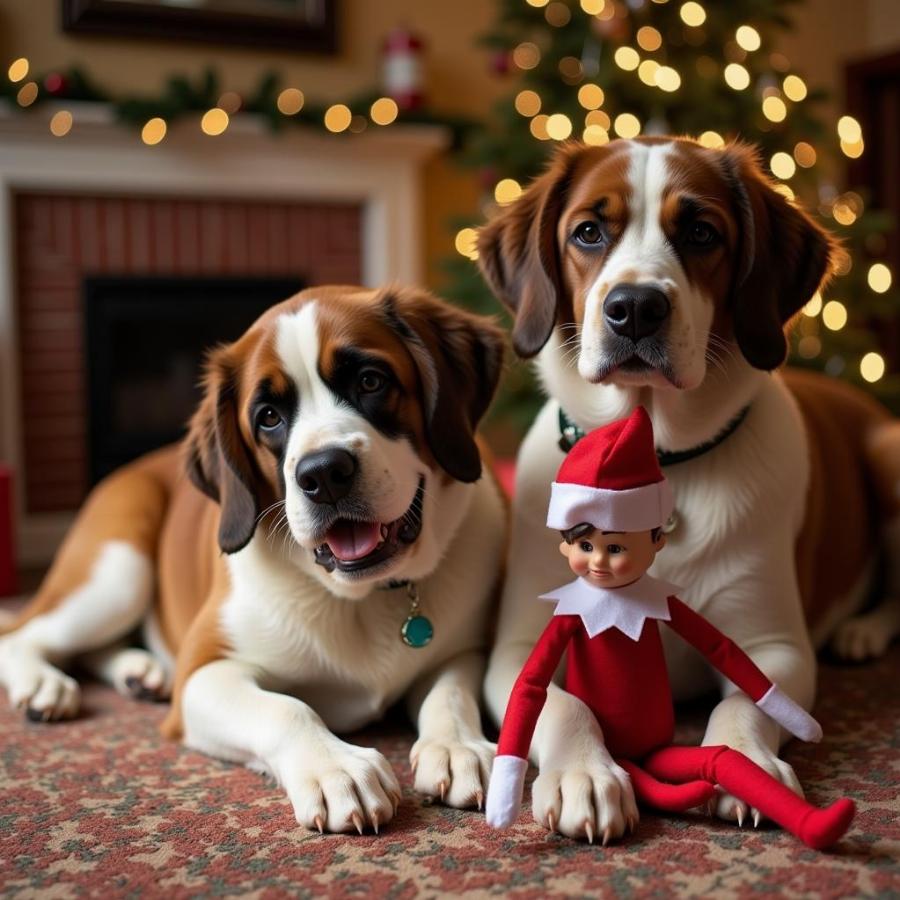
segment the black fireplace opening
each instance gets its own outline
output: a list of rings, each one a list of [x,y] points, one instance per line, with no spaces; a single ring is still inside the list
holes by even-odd
[[[305,285],[299,276],[247,278],[157,277],[93,277],[85,279],[87,396],[90,480],[92,485],[118,467],[144,453],[180,439],[200,397],[203,360],[211,347],[237,339],[262,312],[300,290]]]

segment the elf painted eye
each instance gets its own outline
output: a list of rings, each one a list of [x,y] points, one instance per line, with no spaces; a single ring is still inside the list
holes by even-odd
[[[688,243],[694,247],[705,248],[712,246],[718,240],[719,236],[718,232],[712,225],[707,222],[698,220],[694,222],[688,227],[686,237]]]
[[[588,553],[593,552],[594,548],[590,542],[586,541],[582,541],[580,544],[580,548],[583,552]]]
[[[257,426],[264,431],[272,431],[278,428],[283,422],[283,418],[274,407],[268,405],[261,408],[257,416]]]
[[[387,382],[386,377],[380,372],[375,369],[365,369],[360,374],[358,383],[360,391],[367,394],[375,393],[383,389]]]
[[[614,544],[608,544],[607,547],[607,552],[612,555],[623,553],[625,549],[622,545]]]
[[[573,233],[573,238],[576,243],[582,246],[593,248],[599,245],[604,241],[603,232],[600,225],[596,222],[592,221],[586,221],[577,225]]]

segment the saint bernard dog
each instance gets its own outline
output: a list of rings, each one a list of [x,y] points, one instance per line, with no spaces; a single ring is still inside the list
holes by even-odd
[[[771,374],[786,358],[784,327],[829,275],[838,246],[804,212],[772,187],[749,148],[736,144],[715,151],[683,139],[647,138],[595,147],[573,144],[561,147],[545,173],[480,231],[478,264],[495,295],[514,312],[513,344],[520,357],[532,358],[549,398],[520,449],[509,558],[497,636],[487,674],[486,695],[494,719],[501,720],[513,682],[552,611],[536,598],[570,578],[556,532],[545,527],[551,483],[568,447],[583,432],[628,415],[640,403],[649,412],[676,506],[666,546],[650,573],[684,588],[680,596],[740,644],[766,673],[807,710],[813,705],[816,681],[815,648],[829,640],[848,659],[880,654],[900,628],[900,425],[873,400],[844,384],[801,371]],[[637,814],[628,777],[610,758],[593,715],[580,701],[556,687],[548,697],[530,751],[540,773],[531,792],[534,820],[571,836],[618,837]],[[665,642],[673,690],[680,700],[718,688],[723,698],[711,714],[703,743],[736,747],[799,793],[797,777],[777,753],[785,735],[743,694],[710,671],[698,654],[677,638]],[[883,587],[889,600],[860,616],[880,549],[893,562]],[[759,821],[759,812],[723,794],[715,806],[722,818]]]
[[[479,707],[492,606],[505,548],[507,514],[498,485],[484,470],[474,431],[492,398],[500,374],[504,337],[492,323],[415,290],[325,287],[306,290],[265,313],[239,340],[210,354],[204,395],[182,447],[160,450],[117,471],[92,492],[37,595],[0,639],[0,684],[33,721],[55,721],[77,715],[79,686],[62,668],[77,661],[132,697],[173,697],[163,732],[194,748],[271,773],[286,790],[298,822],[319,831],[376,830],[396,814],[401,787],[384,755],[336,737],[377,720],[390,705],[404,699],[419,731],[411,756],[417,791],[459,808],[481,805],[495,748],[482,735]],[[123,638],[142,625],[148,650],[128,647]]]

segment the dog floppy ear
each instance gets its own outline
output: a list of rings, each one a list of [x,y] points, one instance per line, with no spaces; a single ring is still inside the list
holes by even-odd
[[[479,230],[477,246],[480,271],[494,295],[514,313],[512,341],[516,353],[523,358],[534,357],[547,342],[557,320],[559,299],[563,296],[561,263],[556,232],[574,165],[582,150],[578,145],[559,149],[546,172],[536,179],[519,198]]]
[[[422,392],[425,436],[434,458],[445,471],[459,482],[475,482],[481,475],[481,457],[475,438],[476,428],[491,402],[500,377],[504,350],[504,334],[492,320],[463,311],[424,292],[387,290],[382,299],[382,309],[388,324],[403,340],[417,370]]]
[[[218,540],[222,552],[229,554],[239,551],[247,545],[255,532],[259,507],[259,487],[261,476],[241,434],[238,415],[238,394],[236,372],[227,347],[213,351],[206,364],[204,399],[192,418],[185,444],[187,472],[194,485],[221,506]]]
[[[830,273],[837,244],[831,235],[774,189],[760,167],[754,151],[743,145],[732,145],[721,152],[724,171],[735,196],[740,230],[740,244],[731,300],[735,339],[745,358],[757,369],[772,370],[783,362],[788,352],[784,331],[785,324],[808,301]]]

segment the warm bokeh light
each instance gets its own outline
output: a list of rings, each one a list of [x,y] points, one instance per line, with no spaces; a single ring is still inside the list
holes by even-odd
[[[596,84],[589,83],[581,86],[578,92],[578,101],[580,105],[586,109],[591,110],[597,109],[603,104],[605,97],[603,90]]]
[[[560,60],[558,67],[563,80],[568,84],[576,84],[581,81],[584,75],[582,64],[580,60],[572,56],[567,56]]]
[[[583,132],[582,139],[587,144],[597,146],[608,143],[610,139],[607,129],[599,125],[588,125]]]
[[[589,15],[597,15],[603,11],[605,4],[605,0],[580,0],[580,6],[585,13]]]
[[[39,92],[38,85],[33,80],[24,84],[17,93],[17,103],[22,107],[28,107],[36,100]]]
[[[374,101],[370,109],[370,117],[373,122],[380,126],[387,126],[394,122],[397,118],[399,111],[398,104],[392,98],[386,97],[381,97]]]
[[[549,116],[546,123],[547,134],[551,139],[559,141],[567,139],[571,135],[573,127],[571,121],[567,115],[561,113],[557,113]]]
[[[797,349],[800,356],[807,359],[811,359],[817,357],[821,351],[822,345],[820,339],[813,335],[807,335],[800,339],[798,343]]]
[[[71,112],[67,110],[60,110],[53,115],[50,121],[49,126],[51,133],[57,137],[62,137],[68,134],[72,127],[73,123],[73,117]]]
[[[884,293],[891,287],[892,279],[892,275],[890,270],[884,263],[875,263],[869,269],[867,276],[867,280],[870,288],[877,293]]]
[[[847,310],[843,303],[837,300],[831,300],[824,305],[822,312],[822,320],[826,327],[834,331],[839,331],[845,326],[848,318]]]
[[[225,110],[229,115],[233,115],[240,111],[243,104],[242,98],[237,92],[231,91],[226,91],[218,98],[217,105],[220,108]]]
[[[703,24],[706,19],[706,13],[704,8],[694,0],[690,0],[682,5],[679,12],[682,20],[687,26],[697,27]]]
[[[855,143],[849,143],[842,140],[840,143],[840,147],[842,151],[847,157],[855,159],[860,157],[864,150],[864,141],[862,140]]]
[[[652,87],[656,86],[656,77],[657,73],[661,66],[656,60],[648,59],[641,62],[638,68],[638,75],[641,81],[645,84]]]
[[[158,117],[154,117],[147,121],[143,127],[141,133],[142,142],[150,146],[158,144],[165,138],[167,131],[167,125],[164,119]]]
[[[821,313],[823,306],[823,300],[820,292],[816,291],[812,298],[803,306],[803,313],[808,317],[813,318],[817,316]]]
[[[476,229],[468,227],[460,230],[455,237],[455,248],[459,254],[473,260],[478,259],[477,242],[478,235]]]
[[[679,74],[674,68],[667,66],[660,66],[655,75],[655,80],[658,87],[667,92],[674,92],[681,86],[681,79]]]
[[[611,126],[611,120],[608,114],[601,110],[594,110],[585,115],[585,125],[588,126],[597,125],[608,131]]]
[[[621,68],[626,71],[632,71],[638,68],[640,61],[640,57],[638,53],[634,48],[627,46],[622,46],[615,51],[614,58],[615,63]]]
[[[305,100],[303,92],[296,88],[286,88],[280,92],[277,98],[276,103],[278,110],[284,115],[294,115],[300,112],[304,104]]]
[[[809,168],[815,165],[817,158],[817,154],[815,149],[811,144],[801,141],[795,145],[793,153],[795,159],[798,165],[804,168]]]
[[[774,96],[768,96],[763,100],[762,109],[764,116],[772,122],[781,122],[786,118],[787,112],[787,108],[785,103],[780,97]]]
[[[494,193],[494,197],[497,203],[502,206],[510,204],[519,198],[522,193],[522,188],[517,180],[510,178],[504,178],[495,186]]]
[[[218,107],[214,107],[206,112],[201,119],[201,128],[204,133],[210,136],[216,136],[222,134],[227,128],[229,124],[229,118],[227,113]]]
[[[853,116],[845,115],[838,120],[837,127],[837,132],[842,143],[855,144],[862,141],[862,130],[858,121]]]
[[[622,138],[633,138],[639,135],[641,130],[641,124],[638,118],[634,115],[630,113],[623,113],[615,117],[613,125],[615,131],[618,136]]]
[[[806,98],[808,92],[805,82],[798,75],[787,75],[783,82],[783,87],[784,93],[792,102],[799,102]]]
[[[541,98],[534,90],[522,90],[516,95],[515,102],[515,107],[518,113],[529,118],[540,112],[541,106]]]
[[[736,63],[731,63],[725,67],[724,74],[724,78],[729,87],[735,90],[744,90],[750,85],[750,75],[747,69],[743,65]]]
[[[778,193],[785,197],[787,200],[792,201],[795,199],[795,194],[790,186],[782,182],[778,182],[773,187],[776,193]]]
[[[743,25],[736,29],[735,38],[739,46],[743,49],[749,52],[758,50],[761,45],[761,38],[759,32],[751,26]]]
[[[8,77],[11,82],[16,83],[21,81],[28,75],[29,69],[29,62],[27,58],[22,57],[15,60],[11,63],[8,69]]]
[[[701,145],[708,148],[718,148],[723,147],[725,143],[724,138],[718,133],[712,130],[703,132],[699,137],[698,140]]]
[[[513,52],[513,62],[521,69],[528,70],[536,67],[540,61],[541,54],[539,49],[536,44],[529,42],[525,42],[518,45]]]
[[[832,214],[835,221],[844,226],[849,226],[855,223],[857,216],[856,212],[847,203],[839,201],[835,203],[832,209]]]
[[[546,21],[552,26],[557,27],[563,27],[568,24],[571,19],[571,11],[567,5],[559,0],[555,0],[555,2],[551,2],[546,8],[544,13]]]
[[[534,7],[539,8],[546,6],[549,0],[525,0],[528,4]]]
[[[655,28],[646,24],[640,28],[637,33],[636,38],[638,45],[644,50],[650,52],[658,50],[662,44],[662,37],[659,31]]]
[[[770,167],[774,175],[778,178],[784,180],[791,178],[796,173],[796,165],[794,160],[789,154],[780,151],[773,154],[770,163]]]
[[[877,352],[869,352],[863,356],[860,362],[860,373],[863,379],[870,383],[876,382],[882,378],[885,372],[886,367],[884,358]]]
[[[547,128],[547,123],[550,117],[545,114],[539,114],[532,118],[530,124],[530,130],[532,135],[539,140],[549,140],[550,138]]]
[[[334,104],[327,109],[324,116],[324,123],[327,130],[333,133],[339,133],[347,129],[350,125],[352,118],[351,110],[345,104]]]

